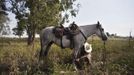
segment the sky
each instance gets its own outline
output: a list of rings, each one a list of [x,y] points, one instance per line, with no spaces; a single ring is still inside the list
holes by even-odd
[[[102,26],[105,30],[105,31],[110,33],[111,34],[115,34],[115,33],[120,36],[129,36],[130,31],[132,32],[132,36],[134,36],[134,0],[77,0],[77,2],[81,4],[79,10],[79,11],[76,17],[71,17],[70,19],[70,23],[74,21],[75,21],[76,24],[81,25],[94,24],[98,22],[96,21],[101,21],[99,22],[103,25]],[[14,15],[10,13],[9,15],[11,19],[10,26],[11,28],[15,27],[16,23],[15,22]],[[67,25],[69,24],[65,24],[65,26]]]
[[[101,22],[103,28],[104,28],[106,32],[113,33],[122,36],[129,36],[129,32],[131,31],[133,36],[134,36],[134,0],[78,0],[78,1],[81,5],[79,12],[76,18],[71,18],[72,20],[70,21],[75,21],[77,23],[81,25],[88,24],[93,24],[98,22],[96,21],[100,21],[100,24]]]

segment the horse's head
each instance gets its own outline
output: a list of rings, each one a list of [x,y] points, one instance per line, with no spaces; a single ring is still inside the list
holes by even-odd
[[[96,35],[102,38],[103,41],[106,41],[107,39],[107,35],[106,35],[104,30],[98,20],[96,27],[97,28],[96,32]]]

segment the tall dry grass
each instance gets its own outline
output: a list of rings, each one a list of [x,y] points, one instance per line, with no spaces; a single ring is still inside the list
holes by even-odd
[[[0,71],[1,75],[77,75],[78,73],[74,71],[74,66],[72,63],[72,50],[68,49],[62,49],[59,47],[55,45],[52,45],[52,46],[47,57],[44,57],[44,63],[40,63],[38,60],[38,57],[40,49],[40,44],[38,39],[35,40],[35,42],[34,46],[27,46],[26,41],[26,39],[0,39]],[[128,46],[128,40],[126,39],[120,39],[122,40],[114,39],[109,39],[106,43],[106,63],[104,66],[103,59],[103,55],[104,49],[103,42],[99,39],[96,40],[96,38],[92,39],[91,38],[87,41],[92,44],[93,48],[92,57],[92,62],[93,66],[91,70],[90,70],[92,73],[92,75],[102,75],[104,74],[104,67],[106,68],[106,72],[105,73],[108,75],[133,75],[134,73],[134,40],[131,40],[131,46]],[[88,75],[86,68],[83,73],[84,75]],[[83,66],[87,67],[86,65]]]

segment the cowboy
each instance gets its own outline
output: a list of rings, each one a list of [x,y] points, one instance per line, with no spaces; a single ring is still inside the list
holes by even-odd
[[[81,53],[81,54],[79,58],[76,60],[78,61],[83,58],[88,58],[89,61],[91,61],[91,55],[92,49],[92,45],[86,42],[86,44],[85,42],[82,48]]]

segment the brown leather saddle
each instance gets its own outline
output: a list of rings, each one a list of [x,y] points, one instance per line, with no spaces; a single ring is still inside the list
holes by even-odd
[[[58,26],[53,29],[53,32],[56,37],[60,39],[61,39],[61,47],[64,48],[62,44],[62,38],[65,34],[70,41],[71,39],[71,46],[69,47],[73,48],[73,36],[74,36],[80,33],[80,30],[78,26],[73,22],[73,23],[68,26],[70,27],[65,27],[65,28],[62,26]]]
[[[65,35],[69,36],[73,36],[79,33],[80,31],[79,27],[73,22],[73,23],[68,26],[70,27],[65,27],[65,28],[62,26],[58,26],[53,29],[53,32],[57,38],[63,38],[61,37]]]
[[[61,38],[64,34],[65,33],[65,29],[62,27],[58,27],[58,26],[54,28],[53,31],[53,32],[57,38]]]

